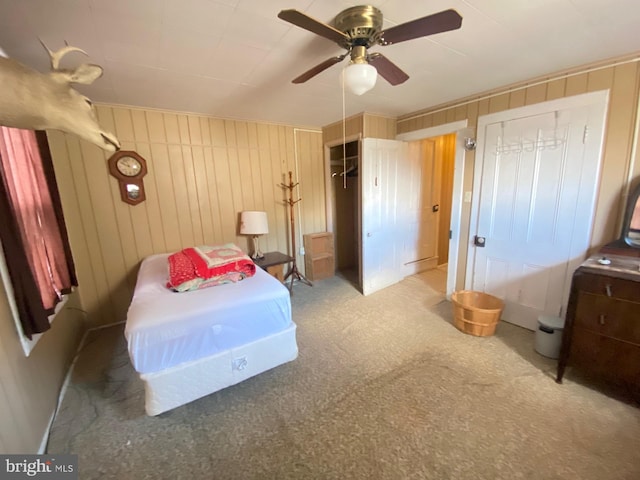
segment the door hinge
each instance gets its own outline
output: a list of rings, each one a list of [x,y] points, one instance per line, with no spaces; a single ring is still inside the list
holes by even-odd
[[[582,141],[585,145],[588,137],[588,132],[589,128],[588,125],[585,125],[584,128],[583,133],[583,137]]]
[[[452,230],[450,230],[449,233],[449,239],[452,239]]]

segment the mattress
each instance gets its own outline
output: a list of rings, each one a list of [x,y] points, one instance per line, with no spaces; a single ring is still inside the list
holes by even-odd
[[[167,253],[145,258],[141,264],[131,304],[128,311],[125,332],[130,358],[136,371],[142,374],[150,374],[227,351],[283,331],[292,327],[290,292],[276,279],[258,267],[255,275],[236,283],[226,284],[194,291],[178,293],[167,288],[168,268]]]

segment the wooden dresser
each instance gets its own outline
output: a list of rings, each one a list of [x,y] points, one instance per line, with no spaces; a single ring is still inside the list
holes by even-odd
[[[640,258],[599,252],[586,261],[574,272],[560,354],[556,382],[561,383],[565,370],[568,365],[576,368],[590,375],[622,388],[636,399],[640,399]],[[603,257],[611,262],[607,265],[600,263]]]

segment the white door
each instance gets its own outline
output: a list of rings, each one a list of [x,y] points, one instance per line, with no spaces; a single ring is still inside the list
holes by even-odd
[[[572,272],[584,258],[588,249],[595,202],[606,102],[600,104],[570,107],[508,120],[479,122],[479,149],[474,191],[477,220],[471,231],[469,257],[472,261],[470,288],[498,296],[505,301],[504,320],[535,331],[539,314],[563,315],[565,309]]]
[[[402,250],[404,238],[405,222],[403,217],[401,194],[404,190],[401,184],[404,173],[403,161],[406,157],[406,144],[398,141],[366,138],[362,140],[362,155],[360,168],[362,187],[362,294],[367,295],[398,282],[403,278],[402,267]]]

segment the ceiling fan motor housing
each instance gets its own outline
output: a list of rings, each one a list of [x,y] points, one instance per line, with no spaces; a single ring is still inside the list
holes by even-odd
[[[335,28],[346,34],[350,38],[345,40],[340,45],[346,49],[350,49],[354,46],[362,46],[367,48],[375,44],[382,29],[383,15],[379,9],[369,5],[348,8],[337,15],[334,22]]]

